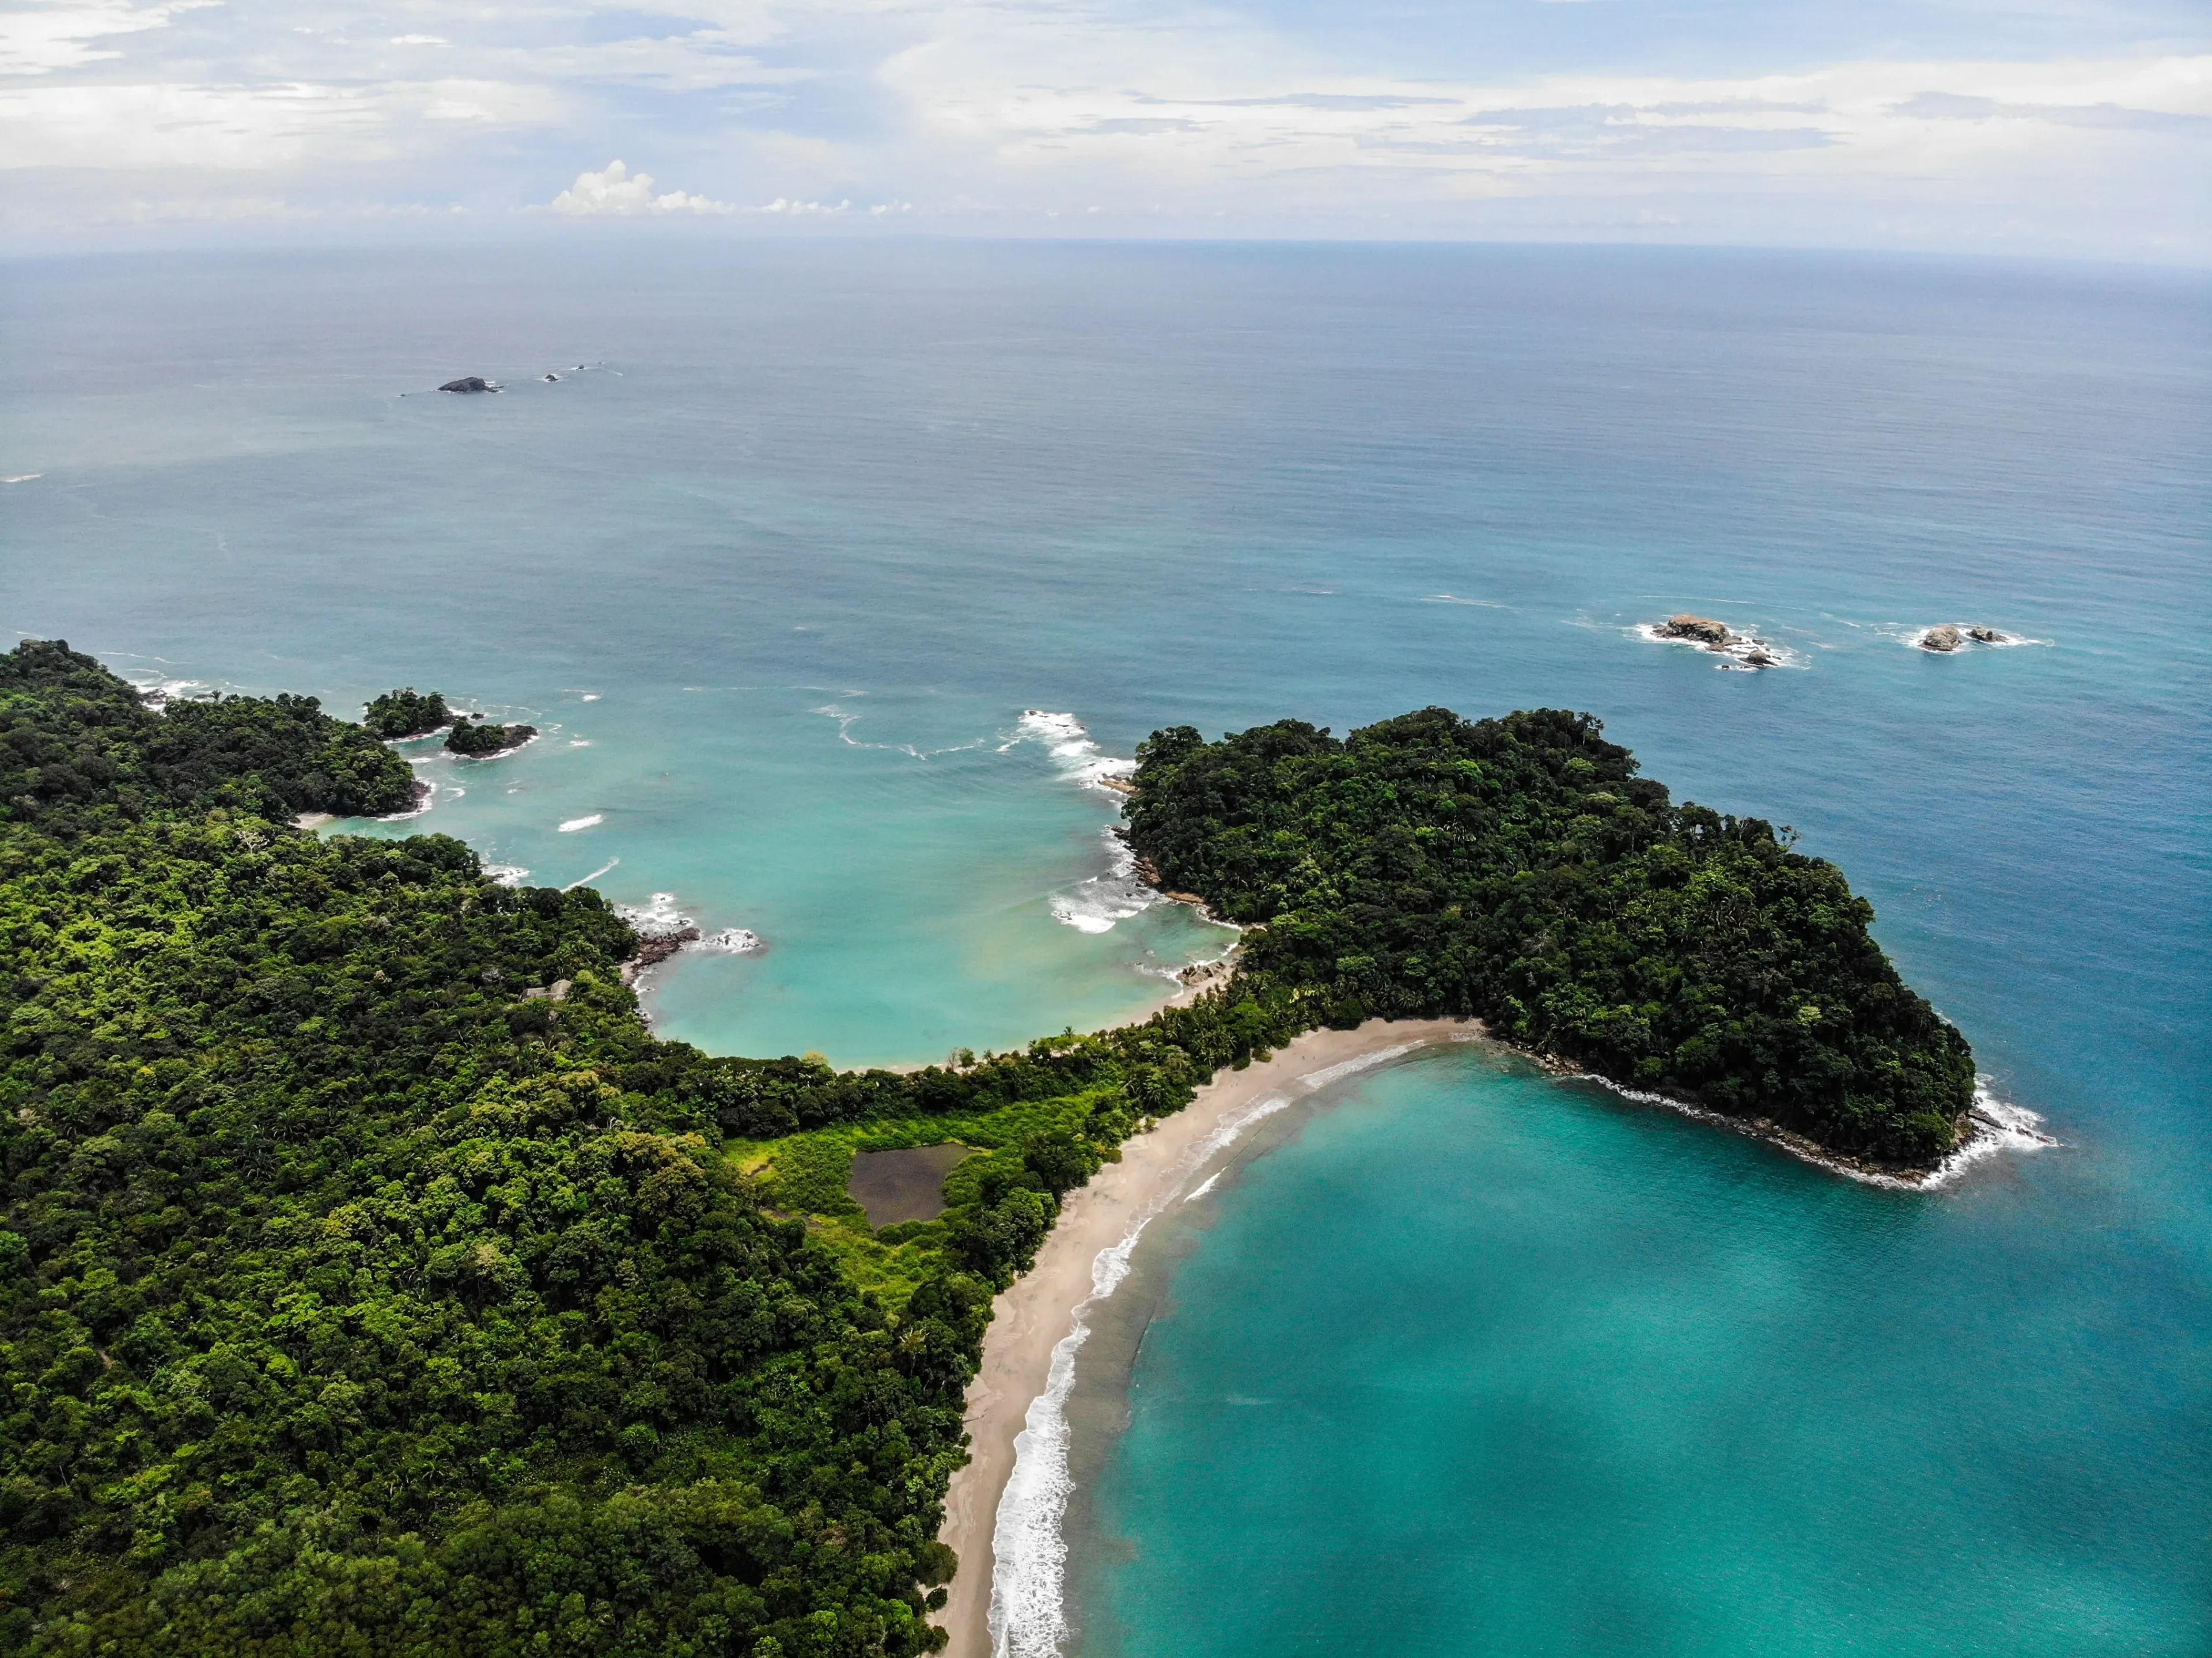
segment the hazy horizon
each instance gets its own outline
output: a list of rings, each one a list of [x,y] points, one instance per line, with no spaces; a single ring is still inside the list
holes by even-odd
[[[248,9],[223,0],[59,0],[0,15],[0,234],[15,252],[119,246],[416,240],[447,224],[477,236],[611,223],[622,232],[678,221],[721,232],[1386,241],[1618,242],[2017,255],[2127,263],[2212,264],[2203,206],[2212,165],[2212,27],[2202,9],[2164,0],[2107,4],[1761,5],[1723,0],[1657,10],[1627,0],[1506,0],[1357,7],[1274,0],[1194,9],[1134,0],[1004,6],[948,0],[697,0],[664,8],[587,0],[468,9],[447,1]]]

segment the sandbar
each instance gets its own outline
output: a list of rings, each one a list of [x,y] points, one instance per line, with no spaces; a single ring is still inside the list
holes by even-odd
[[[1075,1308],[1092,1295],[1094,1259],[1124,1239],[1135,1218],[1157,1206],[1174,1182],[1194,1175],[1185,1157],[1227,1116],[1271,1092],[1297,1096],[1312,1090],[1305,1078],[1389,1050],[1480,1038],[1483,1028],[1474,1019],[1368,1020],[1353,1030],[1310,1030],[1243,1071],[1223,1069],[1183,1110],[1123,1143],[1121,1162],[1106,1166],[1084,1187],[1070,1193],[1031,1270],[996,1298],[979,1369],[967,1392],[964,1409],[971,1461],[951,1478],[940,1539],[957,1553],[960,1564],[939,1619],[950,1635],[949,1658],[992,1658],[989,1612],[994,1564],[992,1542],[1000,1499],[1015,1464],[1014,1437],[1023,1430],[1029,1406],[1047,1390],[1054,1348],[1073,1328]]]

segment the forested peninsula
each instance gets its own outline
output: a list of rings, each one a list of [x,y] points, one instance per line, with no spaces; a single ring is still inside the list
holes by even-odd
[[[1159,732],[1142,750],[1127,832],[1162,878],[1254,927],[1230,984],[1137,1025],[910,1073],[836,1072],[813,1060],[716,1058],[649,1034],[620,972],[640,941],[595,892],[502,887],[449,837],[317,839],[293,818],[405,811],[416,795],[410,769],[372,733],[297,697],[171,701],[163,708],[58,641],[0,655],[0,1133],[6,1180],[0,1271],[0,1649],[35,1654],[830,1658],[936,1650],[929,1614],[956,1564],[935,1538],[992,1296],[1027,1266],[1068,1192],[1207,1079],[1319,1024],[1414,1011],[1478,1013],[1510,1041],[1721,1109],[1775,1115],[1838,1150],[1923,1166],[1954,1145],[1972,1083],[1965,1042],[1897,980],[1841,877],[1760,823],[1673,805],[1585,716],[1540,713],[1471,724],[1435,709],[1339,738],[1291,724],[1207,744],[1188,729]],[[940,1218],[872,1230],[845,1187],[857,1151],[953,1142],[980,1149],[951,1173]],[[419,727],[443,709],[386,701],[380,726]]]

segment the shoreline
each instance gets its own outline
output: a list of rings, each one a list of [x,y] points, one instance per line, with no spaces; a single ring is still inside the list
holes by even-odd
[[[1357,1068],[1423,1046],[1484,1039],[1483,1028],[1474,1020],[1368,1021],[1353,1030],[1310,1030],[1244,1070],[1218,1072],[1183,1109],[1122,1144],[1122,1161],[1107,1165],[1085,1186],[1070,1193],[1031,1269],[996,1297],[979,1368],[966,1393],[965,1422],[970,1436],[970,1461],[952,1476],[939,1537],[961,1559],[939,1619],[949,1633],[948,1658],[990,1658],[993,1644],[989,1624],[997,1574],[996,1538],[1002,1501],[1018,1461],[1016,1437],[1030,1427],[1030,1409],[1054,1385],[1056,1356],[1077,1329],[1079,1312],[1103,1284],[1110,1292],[1136,1231],[1227,1148],[1249,1113],[1271,1093],[1300,1096]]]
[[[960,1559],[939,1619],[949,1635],[946,1658],[995,1658],[991,1613],[1007,1596],[996,1579],[1002,1542],[1050,1562],[1049,1606],[1032,1583],[1013,1608],[1024,1625],[1057,1619],[1064,1545],[1057,1528],[1066,1504],[1066,1424],[1058,1413],[1090,1328],[1083,1312],[1120,1284],[1139,1233],[1229,1150],[1244,1127],[1267,1113],[1269,1094],[1300,1098],[1350,1073],[1424,1047],[1472,1041],[1533,1062],[1558,1079],[1592,1082],[1634,1103],[1659,1107],[1765,1143],[1832,1174],[1894,1190],[1929,1192],[1948,1185],[1970,1165],[2003,1150],[2032,1150],[2060,1144],[2038,1128],[2040,1118],[1996,1101],[1978,1081],[1966,1139],[1936,1169],[1903,1171],[1850,1159],[1765,1119],[1746,1120],[1623,1084],[1492,1037],[1476,1019],[1369,1020],[1352,1030],[1311,1029],[1244,1071],[1220,1071],[1182,1110],[1123,1143],[1121,1162],[1105,1165],[1087,1185],[1069,1193],[1030,1270],[995,1298],[978,1369],[965,1394],[964,1423],[970,1435],[969,1461],[951,1476],[939,1536]],[[1001,1537],[1001,1510],[1018,1467],[1031,1480],[1030,1507],[1051,1519],[1050,1536]]]

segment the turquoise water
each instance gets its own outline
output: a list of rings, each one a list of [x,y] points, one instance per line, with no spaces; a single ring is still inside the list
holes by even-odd
[[[1938,1199],[1869,1188],[1524,1066],[1450,1050],[1370,1078],[1145,1240],[1140,1266],[1168,1283],[1124,1286],[1152,1315],[1128,1392],[1128,1427],[1076,1512],[1073,1609],[1091,1658],[1269,1654],[1638,1655],[2192,1653],[2205,1650],[2203,1284],[2136,1233],[2125,1202],[2047,1154],[2034,1169],[1996,1169]],[[2061,1198],[2093,1224],[2044,1230]]]
[[[1678,1120],[1455,1058],[1413,1063],[1351,1089],[1209,1199],[1212,1224],[1148,1243],[1129,1304],[1163,1310],[1134,1358],[1127,1432],[1092,1434],[1071,1540],[1085,1651],[2212,1651],[2212,1207],[2205,1194],[2212,816],[2206,803],[2212,286],[2203,277],[2020,265],[1605,250],[908,244],[486,248],[1,264],[0,624],[94,650],[148,678],[318,692],[336,706],[409,682],[546,728],[511,759],[425,765],[441,793],[416,828],[464,835],[495,862],[762,936],[763,953],[679,955],[649,985],[659,1027],[715,1049],[907,1063],[1131,1016],[1224,936],[1167,907],[1131,914],[1103,835],[1114,805],[1080,770],[1172,721],[1217,731],[1292,713],[1338,728],[1435,701],[1474,714],[1546,702],[1594,710],[1682,796],[1793,823],[1876,902],[1885,944],[1972,1039],[1997,1096],[2041,1114],[2060,1148],[1984,1164],[1945,1194],[1875,1192]],[[1683,607],[1763,631],[1794,665],[1745,674],[1633,629]],[[1936,622],[1988,623],[2038,642],[1935,659],[1906,641]],[[1024,709],[1067,715],[1097,746],[1058,756]],[[462,372],[510,382],[498,398],[428,395]]]

